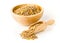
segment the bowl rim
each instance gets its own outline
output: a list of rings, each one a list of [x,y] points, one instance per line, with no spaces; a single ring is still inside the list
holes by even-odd
[[[23,16],[25,15],[19,15],[13,12],[14,8],[18,6],[19,6],[24,4],[19,4],[21,5],[17,5],[11,9],[13,10],[12,11],[13,15],[14,15],[22,17],[29,17],[36,16],[40,14],[45,10],[42,9],[44,8],[39,5],[37,4],[33,4],[31,5],[36,5],[40,7],[41,9],[42,10],[38,13],[33,15]],[[27,5],[28,5],[28,4],[27,3]]]

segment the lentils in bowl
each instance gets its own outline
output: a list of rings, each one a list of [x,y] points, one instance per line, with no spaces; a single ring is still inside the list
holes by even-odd
[[[25,5],[25,4],[21,5],[20,4],[19,9],[18,7],[15,11],[14,9],[14,13],[18,14],[19,15],[29,16],[30,15],[34,15],[40,12],[41,10],[41,8],[39,6],[28,4]]]

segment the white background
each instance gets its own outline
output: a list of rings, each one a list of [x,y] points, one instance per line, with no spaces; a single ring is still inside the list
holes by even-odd
[[[58,0],[0,0],[0,43],[60,43],[60,1]],[[44,13],[41,19],[39,20],[45,20],[46,21],[50,19],[54,19],[55,21],[54,25],[48,26],[46,30],[45,31],[38,34],[38,39],[32,40],[26,40],[21,38],[19,34],[24,30],[28,28],[29,27],[23,26],[15,21],[12,16],[11,14],[13,13],[11,12],[13,7],[17,5],[24,3],[31,3],[41,5],[44,9]]]

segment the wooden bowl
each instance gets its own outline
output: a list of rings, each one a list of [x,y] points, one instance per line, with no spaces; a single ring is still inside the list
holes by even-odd
[[[30,5],[28,4],[23,4],[15,6],[12,10],[13,14],[12,14],[15,20],[21,24],[24,25],[29,25],[37,21],[42,17],[43,13],[43,8],[40,6],[35,4],[31,4],[31,5],[35,5],[40,7],[41,9],[41,11],[39,13],[32,15],[27,16],[19,15],[15,13],[14,14],[14,10],[18,9],[20,6],[25,5]]]

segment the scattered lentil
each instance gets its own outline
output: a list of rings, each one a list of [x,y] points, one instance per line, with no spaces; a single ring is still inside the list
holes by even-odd
[[[22,32],[21,34],[22,38],[30,40],[30,39],[34,39],[33,40],[37,38],[36,34],[34,32],[37,26],[38,26],[44,22],[39,22],[35,24],[34,24],[27,30]]]

